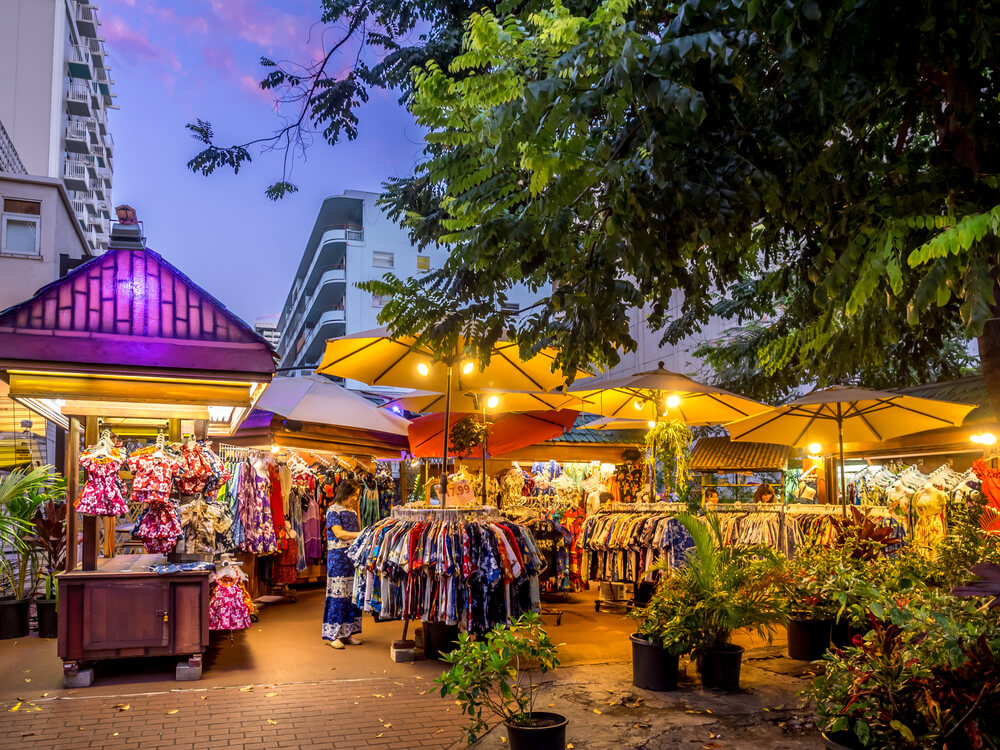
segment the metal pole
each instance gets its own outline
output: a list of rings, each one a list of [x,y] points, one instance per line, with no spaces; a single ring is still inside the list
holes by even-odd
[[[76,568],[78,554],[78,515],[74,505],[79,494],[80,466],[79,468],[80,422],[77,417],[69,416],[68,434],[65,446],[65,469],[67,480],[67,516],[66,539],[66,556],[65,571],[70,572]]]
[[[843,517],[846,519],[847,514],[846,510],[847,504],[846,482],[844,452],[843,423],[843,419],[840,402],[837,405],[837,415],[839,439],[840,472],[841,484],[841,500]]]
[[[446,501],[448,482],[448,460],[451,406],[452,373],[453,364],[448,365],[446,396],[446,404],[444,425],[443,452],[443,459],[441,481],[441,488],[442,492],[441,503],[442,508],[446,508]]]

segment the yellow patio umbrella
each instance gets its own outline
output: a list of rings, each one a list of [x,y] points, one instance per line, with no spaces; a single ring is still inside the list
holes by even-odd
[[[569,408],[584,410],[588,403],[576,397],[557,393],[485,390],[477,391],[468,390],[452,392],[450,402],[452,412],[476,412],[484,408],[501,413],[554,410]],[[385,408],[398,407],[404,410],[418,413],[439,412],[445,411],[447,394],[430,391],[415,391],[383,404]]]
[[[846,478],[844,472],[844,442],[881,442],[896,437],[951,426],[959,426],[975,407],[967,404],[921,398],[851,386],[837,385],[813,392],[799,399],[726,425],[733,441],[763,442],[794,446],[810,446],[810,452],[819,453],[823,445],[839,444],[842,501],[846,515]]]
[[[656,422],[665,417],[672,420],[679,420],[689,425],[721,424],[765,411],[769,406],[710,385],[700,383],[685,375],[666,370],[661,361],[657,369],[616,378],[599,384],[582,383],[571,388],[567,393],[586,399],[585,411],[607,417],[621,419],[639,419],[645,422]]]
[[[517,343],[498,340],[491,350],[488,364],[484,368],[470,352],[471,348],[461,338],[453,353],[440,353],[418,344],[415,337],[394,337],[384,327],[328,340],[324,356],[317,369],[318,373],[360,381],[374,387],[385,386],[408,388],[422,388],[444,394],[445,425],[449,424],[453,395],[466,392],[507,391],[549,392],[566,385],[566,377],[554,366],[558,351],[547,347],[528,359],[522,359]],[[445,428],[443,440],[442,496],[447,494],[447,465],[449,445],[449,431]],[[580,373],[579,377],[588,377],[590,373]]]

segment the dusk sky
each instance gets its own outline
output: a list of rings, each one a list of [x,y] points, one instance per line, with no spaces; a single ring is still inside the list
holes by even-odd
[[[280,153],[254,155],[254,162],[234,177],[230,170],[205,177],[190,172],[185,164],[200,148],[184,126],[199,117],[212,123],[222,145],[269,134],[279,126],[271,95],[259,90],[261,54],[276,60],[307,61],[320,50],[319,0],[102,0],[100,33],[107,41],[118,110],[110,112],[110,127],[115,143],[113,202],[133,204],[144,224],[148,244],[252,325],[257,316],[279,313],[322,200],[347,189],[378,190],[385,178],[409,174],[421,151],[421,133],[393,93],[375,91],[361,112],[360,139],[331,148],[320,140],[295,167],[291,179],[301,191],[275,203],[265,198],[264,188],[280,177]],[[350,65],[353,55],[338,59],[339,67]]]

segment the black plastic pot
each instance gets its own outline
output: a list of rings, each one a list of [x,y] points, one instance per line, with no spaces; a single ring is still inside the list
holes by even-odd
[[[542,724],[541,726],[526,726],[514,725],[506,721],[504,722],[507,729],[508,739],[511,750],[565,750],[566,744],[566,727],[569,721],[563,716],[555,713],[545,712],[534,712],[528,715],[532,721]]]
[[[633,685],[639,688],[656,691],[671,691],[677,689],[679,659],[677,655],[671,655],[659,645],[644,639],[636,633],[630,636],[632,646]]]
[[[850,625],[848,621],[835,622],[832,626],[831,635],[831,642],[834,647],[842,649],[853,645],[852,641],[854,636],[860,633],[858,630]]]
[[[849,731],[840,731],[831,733],[822,732],[822,736],[827,750],[863,750],[864,747],[854,733]]]
[[[830,649],[832,621],[824,619],[800,618],[789,618],[787,626],[787,637],[788,653],[791,659],[813,661],[821,658]]]
[[[26,599],[17,600],[11,599],[2,599],[0,603],[0,639],[8,639],[26,637],[29,632],[29,608],[30,600]]]
[[[441,659],[442,655],[448,653],[457,647],[457,642],[459,634],[459,628],[455,625],[449,625],[437,622],[424,622],[422,626],[424,642],[424,654],[426,659]]]
[[[38,623],[38,633],[40,638],[58,638],[57,599],[35,599]]]
[[[739,690],[739,686],[742,657],[745,649],[740,646],[730,644],[723,647],[702,652],[701,680],[703,688],[716,688],[728,691],[734,691]]]

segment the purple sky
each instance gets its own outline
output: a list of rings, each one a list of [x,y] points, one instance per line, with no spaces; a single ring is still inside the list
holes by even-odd
[[[256,88],[262,76],[258,61],[262,54],[276,60],[306,61],[319,52],[319,0],[102,0],[100,32],[107,44],[119,111],[110,113],[110,126],[115,142],[113,197],[116,204],[131,203],[144,223],[148,244],[251,324],[256,316],[279,313],[322,199],[347,189],[378,190],[384,178],[409,174],[420,153],[421,132],[392,93],[375,92],[361,112],[360,139],[332,148],[318,141],[291,175],[301,191],[274,204],[264,196],[264,188],[280,176],[280,154],[255,155],[254,162],[234,177],[229,171],[206,177],[192,173],[184,166],[199,148],[183,125],[199,117],[211,121],[222,145],[270,134],[279,123],[270,95]],[[354,57],[341,57],[337,64],[347,66]]]

